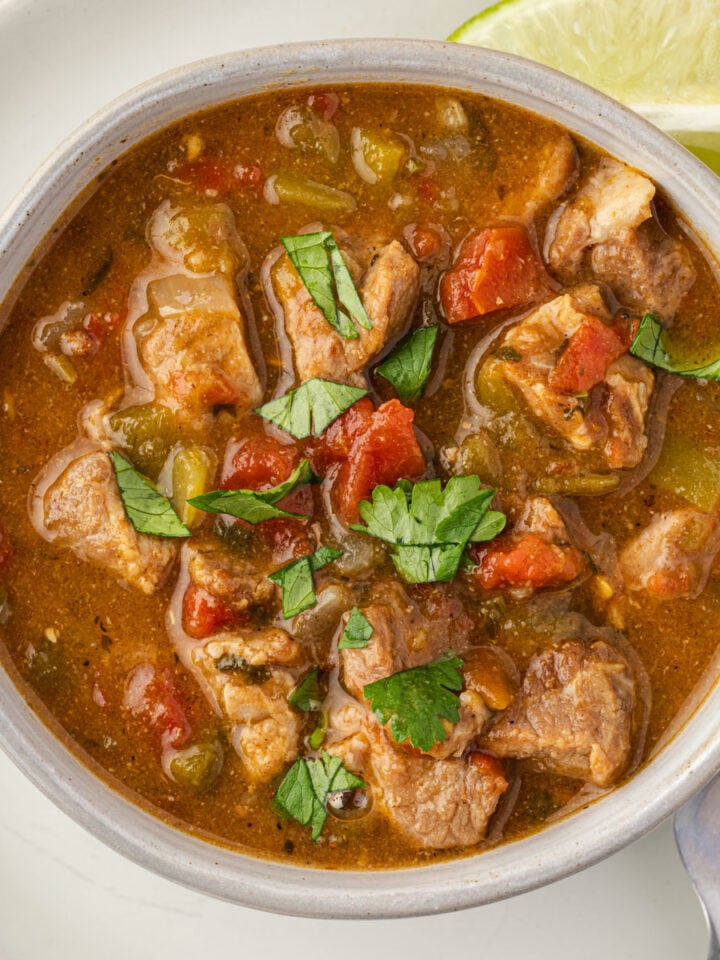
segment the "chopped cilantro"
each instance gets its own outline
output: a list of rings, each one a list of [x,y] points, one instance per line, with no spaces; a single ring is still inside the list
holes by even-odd
[[[290,695],[288,699],[290,704],[301,712],[311,712],[318,709],[323,700],[323,696],[318,675],[319,672],[317,666],[310,671],[296,687]]]
[[[648,313],[643,316],[637,333],[630,348],[630,353],[636,357],[663,370],[680,376],[711,380],[720,380],[720,359],[716,359],[705,365],[693,367],[688,367],[673,360],[665,350],[662,344],[664,329],[658,316]]]
[[[312,574],[339,557],[343,551],[328,547],[322,547],[309,557],[303,557],[270,574],[268,578],[282,587],[282,611],[284,619],[289,619],[304,610],[314,606],[316,599]]]
[[[281,782],[274,796],[275,806],[285,815],[295,819],[303,825],[311,827],[313,843],[317,841],[327,818],[327,801],[330,794],[366,786],[364,781],[344,767],[340,758],[331,755],[323,750],[321,758],[299,758],[288,771]]]
[[[374,631],[372,626],[358,608],[356,605],[352,609],[341,638],[338,645],[338,650],[347,649],[359,649],[367,647],[369,641]]]
[[[110,454],[121,499],[127,516],[134,529],[138,532],[163,537],[191,537],[191,531],[179,518],[168,498],[158,492],[154,485],[133,467],[127,459],[113,450]]]
[[[435,325],[418,329],[409,335],[377,368],[376,372],[392,384],[399,398],[404,402],[412,402],[421,398],[431,367],[439,327]]]
[[[300,518],[307,519],[306,515],[293,513],[274,506],[298,486],[311,482],[314,476],[308,460],[303,460],[295,469],[289,478],[281,484],[266,490],[256,491],[242,489],[228,490],[215,490],[190,499],[188,503],[204,512],[226,514],[253,524],[269,519],[278,518]]]
[[[291,261],[312,299],[330,325],[346,339],[356,339],[358,335],[357,324],[367,329],[372,327],[343,257],[330,231],[320,232],[281,237],[281,241]],[[337,306],[336,299],[346,312]]]
[[[317,378],[313,378],[282,396],[265,404],[256,410],[259,415],[285,430],[297,439],[303,439],[311,435],[318,436],[338,417],[360,399],[367,395],[368,391],[362,388]]]
[[[421,481],[414,484],[401,480],[392,489],[381,484],[372,490],[372,501],[361,501],[358,511],[367,526],[354,525],[353,529],[361,531],[392,544],[394,548],[392,559],[398,572],[407,582],[416,583],[452,580],[456,575],[468,543],[491,540],[504,529],[506,518],[502,512],[489,510],[489,505],[495,494],[495,489],[481,489],[479,477],[471,475],[451,478],[443,491],[440,480]]]
[[[463,687],[462,660],[451,650],[436,660],[425,665],[409,669],[366,685],[362,692],[381,724],[389,723],[392,736],[399,745],[409,740],[410,744],[425,752],[431,750],[435,743],[446,740],[447,734],[441,718],[457,724],[459,713],[459,692]]]

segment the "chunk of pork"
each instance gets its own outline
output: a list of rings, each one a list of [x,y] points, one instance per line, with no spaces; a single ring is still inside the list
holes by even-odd
[[[364,686],[410,668],[428,663],[447,649],[447,639],[442,628],[438,630],[423,617],[400,588],[377,592],[374,601],[359,609],[374,629],[366,648],[340,650],[341,677],[346,688],[359,702],[364,703]],[[460,755],[484,727],[490,715],[490,711],[480,693],[472,689],[464,689],[460,695],[459,721],[454,725],[444,719],[447,737],[429,750],[429,755],[440,758]]]
[[[152,594],[164,581],[176,553],[176,542],[136,532],[129,520],[121,500],[112,464],[107,453],[96,450],[81,452],[74,458],[70,447],[52,459],[35,482],[31,506],[31,515],[36,531],[47,540],[67,546],[79,557],[109,571],[146,594]]]
[[[416,262],[396,240],[379,249],[359,283],[359,292],[372,326],[370,331],[358,326],[358,338],[346,340],[332,328],[314,302],[286,254],[281,257],[271,271],[274,292],[283,311],[285,329],[293,349],[297,379],[304,381],[316,377],[342,382],[362,383],[362,370],[381,352],[389,341],[401,334],[408,323],[418,295],[420,271]]]
[[[461,759],[435,759],[424,756],[416,756],[392,746],[373,717],[357,704],[350,703],[330,715],[330,727],[338,738],[327,746],[328,752],[342,758],[346,766],[370,783],[378,807],[387,819],[415,846],[422,849],[444,849],[477,844],[485,837],[489,821],[496,809],[500,797],[508,785],[499,763],[486,755],[472,753]]]
[[[236,613],[244,612],[253,607],[267,605],[275,598],[277,590],[275,584],[262,574],[257,572],[256,566],[239,558],[229,555],[227,551],[206,543],[187,547],[189,577],[192,584],[226,604]]]
[[[266,782],[297,757],[300,727],[299,716],[289,704],[288,697],[297,683],[299,669],[306,663],[302,647],[281,629],[267,629],[260,631],[241,631],[215,635],[210,641],[195,645],[191,653],[192,665],[205,681],[204,687],[229,725],[231,741],[243,764],[247,778],[253,782]]]
[[[481,745],[503,758],[532,759],[542,768],[558,774],[588,781],[600,787],[610,786],[623,774],[629,761],[632,744],[633,720],[637,699],[635,678],[628,662],[613,646],[601,640],[587,646],[577,641],[569,641],[535,655],[529,663],[518,699],[507,711],[501,714],[481,739]]]
[[[192,277],[176,275],[153,281],[147,288],[148,312],[134,326],[140,362],[155,391],[155,399],[176,412],[179,418],[193,420],[220,404],[231,404],[243,413],[262,400],[262,389],[247,346],[244,321],[235,299],[232,281],[224,276]]]
[[[583,186],[560,213],[548,251],[549,264],[566,284],[580,279],[587,254],[591,271],[596,278],[610,285],[622,303],[636,310],[653,312],[667,318],[674,316],[682,298],[694,283],[695,275],[689,256],[679,243],[666,234],[653,214],[652,203],[656,188],[648,178],[613,159],[605,158]]]
[[[609,363],[599,374],[600,380],[590,387],[588,396],[577,396],[551,385],[552,375],[570,340],[586,321],[592,322],[596,318],[608,322],[610,317],[598,288],[591,285],[562,295],[539,307],[507,333],[494,360],[505,380],[518,390],[533,414],[577,450],[600,449],[611,468],[631,468],[640,462],[647,446],[645,423],[655,377],[644,363],[628,355],[623,355]]]
[[[692,508],[685,508],[666,512],[654,517],[649,524],[622,549],[619,559],[620,568],[627,589],[631,591],[645,591],[659,599],[692,598],[699,596],[706,584],[713,561],[720,547],[720,525],[716,517]]]

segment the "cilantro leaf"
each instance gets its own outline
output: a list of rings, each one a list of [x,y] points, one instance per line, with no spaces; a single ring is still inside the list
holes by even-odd
[[[421,398],[430,372],[434,350],[439,328],[435,325],[418,329],[409,335],[377,368],[376,372],[391,383],[401,401],[406,403],[415,401]]]
[[[163,537],[191,537],[191,531],[179,518],[168,498],[158,492],[154,485],[133,467],[127,459],[116,451],[111,451],[110,456],[122,502],[127,516],[134,529],[138,532]]]
[[[417,583],[452,580],[456,576],[468,543],[492,539],[505,527],[505,516],[501,512],[488,510],[496,490],[480,488],[480,479],[474,475],[452,477],[443,490],[440,480],[427,480],[413,484],[401,480],[392,489],[381,484],[373,489],[370,500],[359,503],[359,512],[366,525],[352,525],[354,529],[390,543],[394,548],[391,558],[400,575],[408,582]]]
[[[303,557],[270,574],[269,579],[281,586],[282,594],[282,611],[284,619],[289,619],[306,609],[315,605],[316,599],[312,574],[339,557],[343,551],[324,546],[308,557]]]
[[[260,416],[285,430],[297,439],[304,439],[311,435],[318,436],[339,416],[369,392],[365,389],[318,378],[313,378],[286,394],[259,407],[256,411]]]
[[[340,758],[331,755],[323,750],[321,758],[298,758],[281,781],[274,796],[275,805],[281,813],[296,820],[305,826],[311,827],[313,843],[317,841],[327,818],[326,804],[330,794],[366,786],[364,781],[344,767]]]
[[[215,490],[190,499],[188,503],[205,512],[227,514],[253,524],[269,519],[278,518],[299,518],[308,519],[307,515],[290,512],[274,506],[298,486],[311,482],[314,476],[308,460],[303,460],[295,469],[287,480],[280,484],[267,490],[255,491],[242,489],[228,490]]]
[[[630,348],[630,353],[636,357],[663,370],[680,376],[711,380],[720,380],[720,358],[702,366],[688,367],[678,363],[671,358],[662,345],[664,330],[659,318],[655,314],[648,313],[643,316],[637,333]]]
[[[347,310],[353,321],[366,329],[371,329],[372,325],[360,298],[342,254],[331,234],[325,244],[329,253],[338,300]]]
[[[356,605],[351,611],[341,638],[338,645],[338,650],[347,649],[361,649],[366,647],[375,630]]]
[[[319,672],[317,666],[310,671],[296,687],[288,698],[289,703],[301,712],[311,712],[318,709],[324,698],[323,697],[318,674]]]
[[[445,741],[447,734],[441,718],[457,724],[459,716],[459,692],[463,687],[462,661],[454,652],[448,651],[444,655],[428,664],[403,671],[364,686],[363,694],[381,724],[389,723],[392,736],[399,745],[409,740],[411,745],[427,753],[438,742]]]
[[[371,325],[346,264],[330,231],[320,232],[281,237],[281,242],[313,301],[330,325],[346,339],[356,339],[359,335],[355,322],[370,330]],[[336,299],[348,311],[349,315],[337,307]]]

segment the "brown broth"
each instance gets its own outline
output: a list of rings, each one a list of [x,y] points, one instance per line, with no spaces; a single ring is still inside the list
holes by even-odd
[[[442,220],[454,250],[471,228],[492,221],[499,198],[526,186],[537,145],[559,135],[557,125],[513,107],[481,97],[461,96],[471,119],[471,153],[455,163],[438,163],[436,194],[389,209],[388,195],[357,178],[347,148],[352,126],[386,127],[401,132],[420,147],[438,138],[434,90],[403,88],[401,110],[395,89],[378,86],[342,88],[336,122],[345,149],[335,168],[318,154],[281,147],[274,132],[277,115],[307,94],[288,92],[253,98],[179,122],[139,145],[101,174],[81,208],[36,267],[18,297],[0,344],[4,374],[0,398],[0,518],[14,553],[7,584],[12,615],[1,635],[17,668],[73,740],[109,774],[156,808],[203,836],[265,857],[336,868],[404,866],[474,851],[418,852],[377,813],[356,822],[329,820],[320,843],[311,844],[307,829],[279,817],[270,802],[275,782],[254,789],[244,780],[242,764],[229,747],[219,784],[199,798],[185,793],[163,775],[156,752],[135,735],[119,707],[125,673],[141,651],[174,674],[189,704],[196,731],[213,730],[218,721],[193,680],[179,664],[165,632],[165,614],[174,580],[150,598],[120,586],[114,576],[39,538],[30,525],[26,506],[29,483],[52,455],[77,437],[79,409],[91,400],[118,394],[124,384],[117,329],[94,356],[77,360],[78,380],[69,386],[53,376],[29,340],[33,324],[68,300],[82,300],[90,313],[124,312],[130,285],[149,259],[144,229],[151,213],[164,198],[183,199],[188,189],[172,181],[172,166],[183,161],[187,135],[202,136],[206,155],[239,165],[259,164],[265,173],[294,172],[350,191],[358,200],[356,212],[331,221],[350,234],[400,238],[408,223]],[[664,603],[634,598],[625,621],[625,634],[649,674],[653,695],[645,757],[679,710],[714,654],[720,613],[720,567],[716,564],[699,600]],[[261,289],[259,268],[282,234],[294,234],[317,218],[305,207],[267,204],[261,191],[243,187],[220,197],[231,208],[249,253],[248,291],[267,368],[266,400],[271,397],[280,368],[274,319]],[[463,373],[472,350],[508,313],[440,329],[444,370],[434,370],[431,388],[415,406],[415,424],[437,452],[454,444],[464,408]],[[718,289],[705,251],[695,247],[668,202],[657,205],[665,229],[689,250],[699,277],[675,319],[678,332],[690,342],[720,341],[720,327],[708,336],[707,324],[717,317]],[[592,530],[604,530],[621,544],[655,512],[681,501],[654,486],[650,476],[623,497],[577,498],[580,509]],[[510,840],[536,829],[576,793],[578,782],[527,770],[503,836]],[[667,429],[688,431],[708,450],[720,450],[720,385],[683,382],[671,401]],[[512,603],[504,625],[489,640],[504,647],[521,670],[548,638],[523,622],[523,604]],[[243,420],[220,415],[204,439],[221,454],[228,437],[242,435]],[[588,586],[573,592],[572,607],[597,621]],[[435,291],[437,274],[425,275],[424,307],[440,320]],[[44,643],[53,664],[43,671],[31,665],[28,650]],[[591,169],[603,154],[589,143],[578,144],[584,169]],[[394,395],[386,382],[378,378],[373,384],[381,399]],[[543,470],[526,450],[521,453],[526,471]],[[477,597],[461,586],[469,612],[476,610]],[[107,704],[98,707],[96,685],[101,676]],[[534,224],[541,241],[546,215]],[[111,250],[112,265],[97,282]],[[55,630],[57,643],[41,639]],[[438,476],[448,477],[437,458]]]

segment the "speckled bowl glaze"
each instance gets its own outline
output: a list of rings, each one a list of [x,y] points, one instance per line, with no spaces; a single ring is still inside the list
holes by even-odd
[[[659,823],[689,797],[720,768],[720,691],[712,669],[648,764],[627,783],[535,835],[459,860],[397,871],[347,872],[308,869],[252,858],[199,839],[158,818],[101,779],[87,760],[61,739],[52,719],[32,707],[19,679],[5,657],[6,671],[0,671],[0,743],[19,768],[59,807],[118,852],[172,880],[226,900],[274,912],[328,918],[398,917],[461,909],[507,897],[562,878],[609,855]],[[688,152],[635,114],[584,85],[543,66],[497,52],[438,42],[381,40],[319,42],[263,48],[194,63],[141,86],[101,111],[64,143],[31,180],[0,220],[0,301],[28,271],[27,264],[51,228],[105,165],[153,132],[182,116],[258,92],[312,84],[378,82],[435,84],[492,96],[547,116],[649,174],[667,192],[692,228],[717,256],[720,251],[720,181]]]

